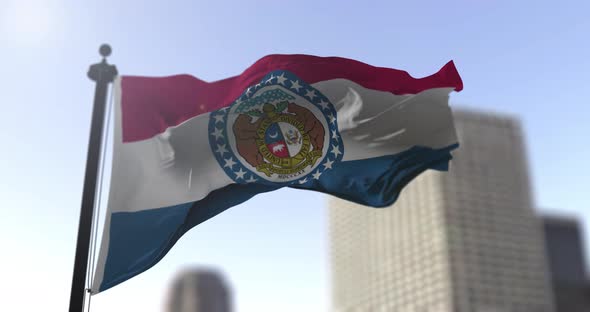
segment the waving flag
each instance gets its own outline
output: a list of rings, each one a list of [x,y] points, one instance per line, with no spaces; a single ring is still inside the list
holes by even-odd
[[[115,81],[115,124],[113,165],[107,214],[92,293],[98,293],[143,272],[158,262],[184,233],[194,226],[258,194],[286,187],[319,191],[375,208],[391,205],[408,182],[426,169],[447,170],[452,150],[458,146],[448,100],[449,92],[462,90],[462,83],[452,61],[434,75],[417,80],[404,71],[375,67],[350,59],[299,55],[272,55],[261,59],[240,75],[216,82],[208,83],[187,75],[156,78],[124,76]]]

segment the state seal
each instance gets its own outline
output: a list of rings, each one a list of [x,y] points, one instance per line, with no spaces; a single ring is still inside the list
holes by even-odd
[[[209,125],[211,147],[219,163],[233,180],[239,183],[264,182],[277,183],[295,183],[304,184],[320,177],[325,170],[332,168],[332,164],[342,158],[342,142],[338,133],[335,117],[336,113],[333,107],[321,93],[298,79],[291,73],[284,71],[276,71],[269,74],[259,83],[249,88],[228,108],[212,113]],[[319,166],[327,161],[330,166]]]

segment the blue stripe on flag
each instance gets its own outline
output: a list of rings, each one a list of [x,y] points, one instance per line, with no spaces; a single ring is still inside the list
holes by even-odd
[[[192,203],[188,203],[169,207],[135,212],[118,212],[111,215],[109,238],[109,248],[106,260],[103,279],[100,287],[101,291],[107,289],[128,279],[142,272],[153,265],[155,259],[160,259],[165,246],[173,244],[172,239],[185,220]]]
[[[98,291],[103,291],[127,280],[143,272],[159,262],[182,235],[193,227],[209,219],[231,207],[240,204],[258,194],[275,190],[280,188],[266,185],[250,184],[243,185],[233,184],[212,192],[202,200],[169,207],[133,212],[123,212],[113,213],[111,217],[109,249],[106,260],[103,279]]]
[[[100,286],[100,292],[110,288],[148,269],[157,263],[186,231],[218,214],[251,198],[257,194],[272,191],[282,186],[255,184],[231,184],[223,188],[212,192],[204,199],[196,202],[167,207],[136,212],[123,212],[113,213],[111,217],[109,250],[106,262],[103,280]],[[325,170],[318,180],[309,175],[310,182],[302,185],[290,186],[294,188],[314,190],[336,196],[357,203],[377,207],[389,206],[396,201],[403,187],[418,175],[428,169],[447,170],[449,160],[453,157],[449,153],[460,145],[457,143],[441,149],[433,149],[425,147],[414,147],[398,154],[369,159],[334,163],[334,170]]]

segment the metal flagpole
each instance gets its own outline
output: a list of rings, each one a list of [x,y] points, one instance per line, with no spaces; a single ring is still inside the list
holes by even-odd
[[[96,83],[89,142],[81,206],[78,232],[69,309],[70,312],[82,312],[84,307],[85,286],[88,263],[89,248],[91,235],[91,228],[95,199],[98,169],[102,139],[104,119],[108,86],[114,79],[117,74],[117,70],[114,65],[110,65],[106,62],[106,58],[111,54],[111,46],[104,44],[100,46],[99,51],[103,58],[101,62],[90,66],[88,73],[88,77]]]

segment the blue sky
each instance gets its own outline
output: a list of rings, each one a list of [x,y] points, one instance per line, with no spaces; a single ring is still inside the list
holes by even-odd
[[[0,104],[2,149],[0,155],[0,242],[3,246],[0,291],[3,295],[0,310],[27,310],[64,311],[68,303],[94,84],[85,77],[88,66],[98,60],[97,47],[107,41],[115,50],[110,60],[124,74],[155,76],[188,73],[209,81],[236,75],[262,56],[272,53],[301,53],[354,58],[377,66],[401,68],[416,76],[430,75],[452,58],[464,80],[465,90],[451,95],[451,104],[518,115],[523,122],[536,203],[542,210],[579,215],[587,229],[590,225],[590,213],[587,202],[590,150],[589,96],[587,91],[590,79],[590,44],[585,39],[590,31],[590,1],[504,1],[482,0],[425,1],[125,1],[51,1],[3,0],[0,9]],[[94,311],[117,311],[129,308],[160,312],[164,301],[163,293],[177,269],[190,265],[215,265],[223,270],[234,287],[237,311],[321,311],[329,308],[329,278],[327,256],[325,196],[288,190],[265,195],[232,209],[198,227],[184,236],[163,261],[147,272],[92,299]]]

